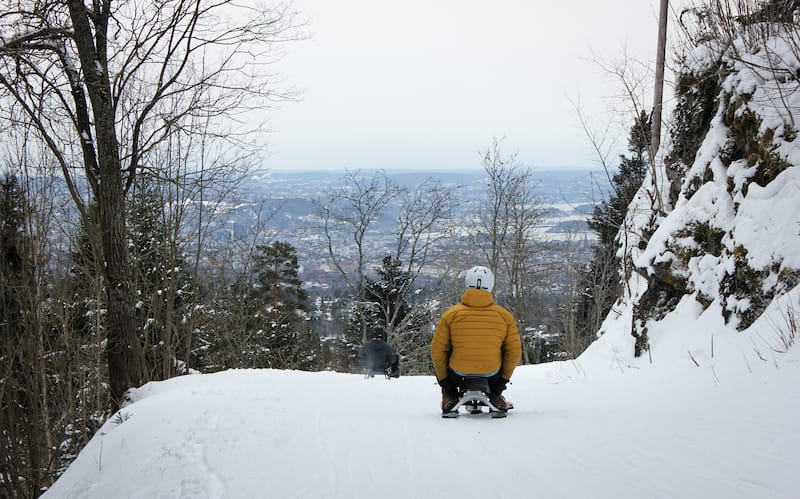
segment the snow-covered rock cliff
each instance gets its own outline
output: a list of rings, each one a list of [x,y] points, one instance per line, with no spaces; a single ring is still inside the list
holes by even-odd
[[[743,356],[743,365],[783,353],[794,343],[800,310],[797,291],[800,278],[800,144],[800,26],[791,22],[756,23],[736,20],[735,37],[711,36],[684,55],[676,89],[677,101],[669,135],[652,169],[632,204],[618,238],[626,289],[599,331],[601,337],[585,355],[603,355],[627,365],[668,360],[699,365],[717,355],[733,354]],[[702,328],[688,327],[687,317],[704,324]],[[734,343],[733,351],[720,352],[720,344]]]

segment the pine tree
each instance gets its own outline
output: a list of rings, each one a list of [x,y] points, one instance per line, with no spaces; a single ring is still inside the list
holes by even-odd
[[[318,355],[319,345],[306,323],[306,305],[307,295],[299,278],[299,266],[295,249],[290,243],[277,241],[268,246],[257,246],[253,269],[255,286],[250,290],[250,298],[254,304],[252,352],[256,361],[262,363],[262,367],[308,369],[314,366]]]
[[[369,304],[370,323],[383,325],[387,330],[393,331],[401,324],[409,312],[409,307],[406,301],[410,279],[409,275],[401,269],[402,262],[388,255],[383,258],[382,265],[373,268],[378,276],[377,280],[366,277],[365,298]]]
[[[594,248],[592,258],[582,278],[582,286],[583,292],[576,304],[574,311],[579,337],[584,338],[580,343],[585,347],[592,341],[602,322],[621,293],[622,285],[619,272],[621,263],[617,256],[617,235],[623,222],[628,207],[641,185],[647,172],[648,164],[648,155],[651,139],[651,120],[649,115],[643,111],[636,119],[631,129],[628,144],[629,156],[621,155],[619,169],[611,178],[612,195],[598,206],[588,221],[589,227],[597,234],[598,242]]]
[[[350,370],[357,370],[361,367],[358,358],[358,353],[362,344],[365,340],[365,333],[361,326],[369,327],[373,325],[380,325],[387,331],[390,344],[395,340],[409,311],[409,307],[406,301],[406,296],[410,279],[407,273],[401,269],[402,262],[390,255],[386,255],[382,261],[382,265],[373,267],[373,271],[377,274],[377,279],[366,276],[363,291],[357,298],[358,306],[353,306],[347,317],[347,326],[345,330],[345,341],[343,354],[348,358]]]
[[[284,308],[288,310],[306,310],[307,293],[302,288],[302,283],[298,276],[299,266],[295,249],[290,243],[278,241],[269,246],[256,246],[255,270],[257,277],[256,281],[261,290],[261,296],[275,307]]]
[[[177,348],[185,343],[185,335],[192,334],[181,326],[191,289],[191,283],[182,252],[170,236],[172,228],[163,217],[164,208],[157,188],[150,184],[145,176],[140,176],[137,180],[127,214],[128,250],[135,300],[135,327],[144,355],[143,363],[148,379],[165,379],[181,372],[186,359],[177,358]],[[74,311],[71,315],[74,329],[87,341],[94,342],[105,336],[105,314],[106,308],[101,256],[96,249],[96,205],[89,205],[89,218],[83,221],[75,238],[76,242],[70,256],[71,263],[70,272]]]
[[[3,373],[0,377],[0,456],[0,496],[34,497],[42,487],[47,485],[52,449],[47,446],[49,413],[45,404],[47,387],[43,381],[46,375],[44,333],[37,297],[36,261],[34,255],[34,242],[26,226],[26,192],[15,176],[10,175],[0,179],[0,367]]]
[[[252,296],[253,283],[246,276],[237,274],[229,278],[223,270],[217,274],[205,276],[202,296],[199,301],[203,304],[200,311],[202,316],[198,321],[198,329],[192,338],[193,365],[199,366],[207,373],[226,369],[260,367],[269,365],[269,360],[263,353],[264,349],[258,343],[256,318],[260,305]]]
[[[631,128],[628,143],[628,149],[630,156],[620,155],[619,170],[611,177],[612,196],[595,208],[593,215],[588,221],[589,227],[597,233],[601,246],[614,246],[614,241],[624,218],[628,206],[641,185],[647,171],[650,142],[651,121],[647,113],[642,111]]]
[[[361,367],[358,355],[366,334],[364,328],[374,324],[382,324],[375,309],[367,306],[362,296],[347,301],[347,305],[341,312],[343,316],[342,320],[345,324],[342,341],[337,339],[333,355],[335,359],[335,369],[351,372],[359,372]]]
[[[92,228],[96,215],[96,205],[90,205],[87,219],[81,221],[73,238],[74,242],[69,257],[69,278],[68,283],[71,300],[67,305],[70,309],[69,317],[71,318],[70,330],[82,341],[99,344],[105,336],[105,325],[102,319],[105,314],[105,293],[101,270],[102,262],[93,237],[94,232]]]
[[[0,180],[0,342],[0,359],[5,373],[0,382],[2,404],[0,418],[1,439],[0,444],[0,453],[7,457],[2,460],[2,468],[9,470],[2,473],[3,488],[9,495],[22,494],[27,490],[22,484],[31,478],[31,469],[27,460],[29,439],[34,435],[29,435],[26,426],[29,403],[27,399],[24,367],[26,363],[18,346],[22,343],[25,329],[23,325],[23,309],[18,292],[19,284],[25,279],[23,268],[24,251],[20,247],[24,238],[21,212],[22,196],[14,176]]]
[[[151,379],[165,379],[183,372],[185,364],[189,359],[178,358],[180,347],[185,344],[185,337],[192,333],[183,329],[184,317],[188,312],[184,309],[189,300],[192,286],[182,248],[174,236],[175,229],[165,215],[165,206],[156,181],[143,174],[137,177],[129,205],[128,222],[128,249],[133,272],[136,298],[135,317],[137,321],[137,332],[144,346],[146,365]]]
[[[414,303],[415,295],[411,287],[412,279],[410,273],[402,268],[402,262],[391,255],[386,255],[382,261],[382,265],[373,268],[378,278],[366,277],[364,291],[361,298],[363,306],[353,311],[347,332],[347,344],[350,345],[354,363],[362,339],[360,327],[362,317],[357,315],[358,309],[363,311],[365,324],[382,326],[386,329],[389,343],[400,356],[404,364],[416,372],[422,369],[418,366],[427,365],[430,336],[423,334],[424,326],[430,323],[428,308],[425,303]]]

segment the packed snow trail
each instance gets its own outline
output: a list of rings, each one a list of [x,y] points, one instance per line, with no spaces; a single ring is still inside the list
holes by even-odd
[[[652,370],[608,367],[588,374],[578,362],[519,367],[507,394],[516,407],[505,420],[466,414],[455,420],[442,419],[439,412],[439,391],[432,376],[366,379],[359,375],[268,370],[242,370],[182,377],[146,385],[134,392],[134,400],[100,431],[45,497],[105,498],[114,497],[147,498],[462,498],[466,497],[619,498],[715,497],[726,498],[796,498],[800,460],[796,389],[800,380],[800,366],[796,361],[783,364],[778,377],[757,372],[720,380],[704,369]]]

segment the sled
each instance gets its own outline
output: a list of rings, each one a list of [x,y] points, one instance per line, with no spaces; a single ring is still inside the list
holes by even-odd
[[[386,379],[390,379],[390,369],[388,368],[384,370],[372,370],[364,369],[364,378],[373,378],[376,376],[382,376]]]
[[[486,407],[491,418],[503,418],[507,416],[507,412],[513,408],[513,404],[507,401],[507,409],[503,410],[498,408],[491,403],[488,396],[489,390],[488,380],[486,378],[477,377],[473,378],[465,378],[463,384],[459,388],[459,399],[452,409],[442,413],[442,418],[455,418],[459,416],[459,411],[463,406],[468,414],[476,415],[484,413],[483,408]]]

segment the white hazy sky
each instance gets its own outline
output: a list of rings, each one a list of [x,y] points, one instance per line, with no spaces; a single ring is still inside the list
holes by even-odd
[[[658,0],[500,0],[493,2],[470,0],[405,0],[399,3],[380,0],[293,0],[292,5],[307,19],[311,38],[285,46],[286,54],[277,67],[284,84],[300,90],[301,101],[283,103],[270,116],[272,154],[267,166],[272,169],[357,169],[361,168],[466,169],[480,168],[479,152],[488,148],[494,137],[504,137],[503,152],[517,152],[520,163],[535,167],[592,166],[597,162],[576,115],[575,101],[598,128],[609,120],[607,100],[620,91],[619,83],[590,60],[593,55],[609,63],[624,59],[624,54],[651,65],[655,58]],[[649,110],[653,103],[649,92],[645,101]]]

